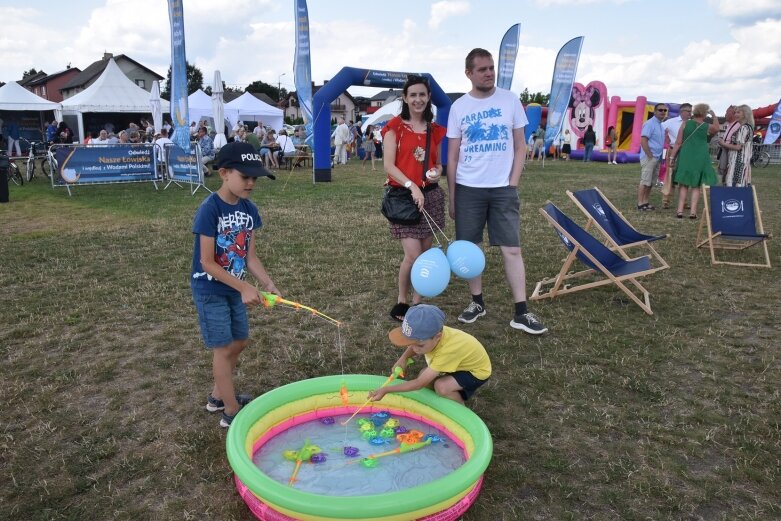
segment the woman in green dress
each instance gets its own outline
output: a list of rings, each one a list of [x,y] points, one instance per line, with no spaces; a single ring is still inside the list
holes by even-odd
[[[677,218],[682,218],[687,195],[691,189],[690,219],[697,219],[697,209],[700,193],[700,188],[703,184],[712,185],[717,184],[717,176],[713,167],[708,146],[709,137],[719,131],[720,125],[716,115],[707,104],[696,104],[693,108],[692,118],[681,125],[677,138],[671,160],[677,159],[674,177],[674,181],[679,184],[679,192],[677,212]],[[712,120],[709,126],[705,121],[705,117],[710,113]]]

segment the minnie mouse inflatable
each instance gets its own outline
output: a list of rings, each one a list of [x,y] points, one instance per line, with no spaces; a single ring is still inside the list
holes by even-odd
[[[573,131],[578,137],[582,138],[585,131],[589,125],[595,125],[595,112],[594,107],[599,105],[601,97],[598,89],[590,85],[583,90],[577,85],[573,85],[569,106],[571,110],[571,118],[570,125]]]

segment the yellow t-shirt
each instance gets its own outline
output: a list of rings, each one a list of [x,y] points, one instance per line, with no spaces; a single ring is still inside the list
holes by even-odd
[[[469,371],[476,379],[485,380],[490,377],[492,371],[490,359],[484,347],[476,338],[462,331],[445,326],[443,329],[442,336],[436,347],[430,352],[425,354],[426,362],[430,368],[441,373],[452,373],[458,371]]]

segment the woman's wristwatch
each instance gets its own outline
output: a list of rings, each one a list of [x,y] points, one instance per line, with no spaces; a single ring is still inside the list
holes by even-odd
[[[404,188],[410,189],[413,184],[411,180],[408,180],[403,184]]]

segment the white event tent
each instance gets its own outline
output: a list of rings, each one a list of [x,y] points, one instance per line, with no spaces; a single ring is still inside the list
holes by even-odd
[[[62,116],[60,103],[52,102],[40,97],[14,82],[10,81],[0,88],[0,110],[5,111],[54,111],[55,117],[59,122]]]
[[[193,121],[198,122],[205,118],[213,120],[213,107],[212,98],[202,90],[200,88],[188,96],[188,101],[189,121]],[[230,123],[230,129],[239,120],[238,111],[229,109],[226,105],[224,112],[224,116]]]
[[[150,103],[150,92],[138,86],[124,74],[114,60],[110,59],[105,69],[99,78],[87,88],[62,102],[63,115],[76,115],[78,122],[78,134],[80,143],[84,138],[84,130],[83,113],[128,113],[151,114]],[[170,103],[161,99],[161,107],[164,113],[169,112]]]
[[[225,105],[226,116],[229,111],[238,111],[238,120],[244,121],[248,120],[255,121],[262,121],[264,125],[272,128],[277,132],[283,128],[283,111],[264,102],[254,96],[248,91]]]

